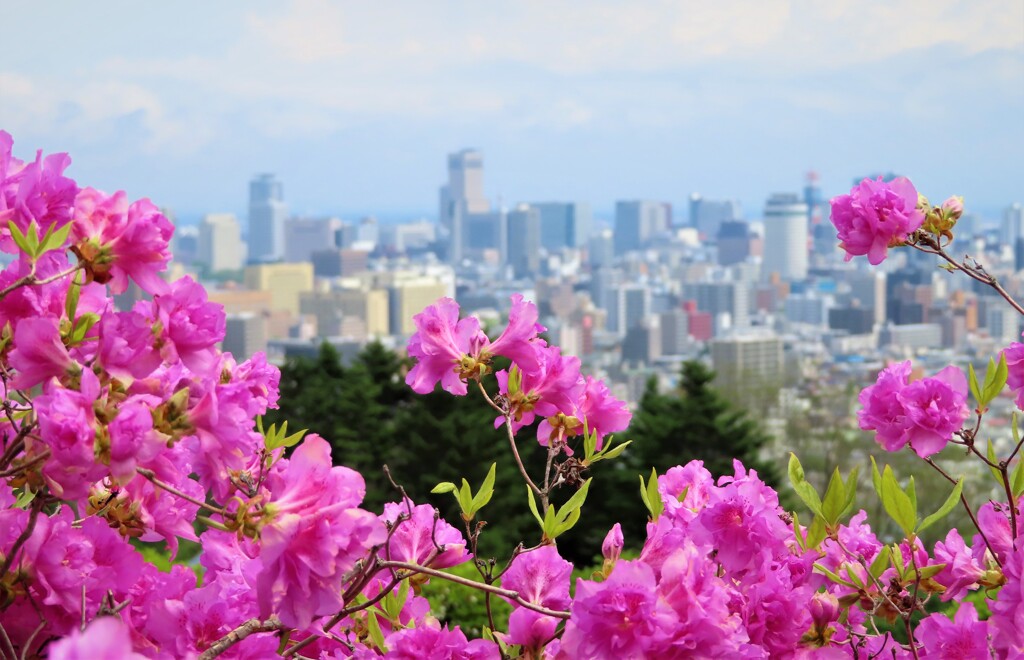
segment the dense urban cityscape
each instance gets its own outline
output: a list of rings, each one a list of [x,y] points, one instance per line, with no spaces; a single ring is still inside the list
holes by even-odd
[[[992,290],[940,270],[931,255],[898,249],[880,269],[844,259],[828,216],[828,197],[846,191],[822,191],[815,173],[806,174],[801,192],[775,193],[754,211],[731,199],[708,199],[694,192],[684,212],[658,200],[617,201],[611,226],[601,226],[586,201],[495,204],[484,195],[484,154],[467,148],[447,156],[447,180],[439,190],[439,217],[400,224],[378,223],[375,218],[290,217],[282,182],[272,174],[255,175],[250,184],[247,242],[239,217],[211,212],[196,226],[178,227],[174,249],[176,269],[193,272],[208,283],[211,299],[224,305],[229,316],[224,348],[241,357],[264,350],[278,363],[293,355],[312,355],[328,341],[348,360],[372,339],[399,350],[414,331],[413,315],[443,295],[455,298],[464,310],[497,327],[513,292],[521,292],[538,304],[550,340],[582,360],[585,371],[608,379],[617,395],[635,405],[651,375],[666,389],[675,385],[682,361],[697,358],[717,372],[716,384],[768,423],[809,407],[806,395],[825,386],[865,385],[887,361],[910,358],[923,370],[951,362],[965,365],[1020,337],[1017,317]],[[956,226],[953,252],[978,258],[1013,293],[1024,293],[1024,207],[1012,202],[996,220],[966,213]],[[888,180],[898,175],[865,173]]]

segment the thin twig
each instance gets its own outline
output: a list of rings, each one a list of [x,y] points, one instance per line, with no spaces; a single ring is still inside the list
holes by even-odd
[[[265,621],[255,618],[245,622],[217,641],[208,648],[199,656],[199,660],[210,660],[220,655],[233,645],[243,640],[252,634],[279,630],[284,627],[280,620],[273,616]]]
[[[0,635],[4,644],[4,658],[10,658],[10,660],[18,660],[18,655],[5,629],[0,620]],[[10,654],[8,657],[8,651]]]
[[[28,521],[26,527],[13,544],[10,551],[0,563],[0,577],[4,576],[11,565],[13,565],[15,557],[22,546],[30,537],[34,530],[38,516],[44,506],[42,497],[38,496],[33,500]]]
[[[158,479],[153,471],[143,468],[136,468],[137,472],[158,487],[191,503],[220,515],[225,518],[230,517],[223,508],[211,505],[201,500],[199,500]]]
[[[960,499],[969,517],[998,565],[1003,567],[980,525],[964,493],[961,491]],[[938,471],[942,476],[955,485],[958,481],[947,473],[930,458],[923,458],[924,461]]]

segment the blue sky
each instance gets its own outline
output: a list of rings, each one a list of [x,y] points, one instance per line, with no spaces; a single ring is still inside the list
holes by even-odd
[[[738,197],[753,216],[771,191],[797,190],[807,169],[817,169],[827,194],[844,193],[855,175],[884,170],[904,172],[931,198],[964,193],[968,206],[993,212],[1012,201],[1024,201],[1024,4],[1015,0],[884,2],[863,1],[641,2],[402,3],[186,1],[170,3],[4,2],[4,56],[0,60],[0,126],[14,135],[16,153],[25,158],[37,148],[72,153],[72,174],[80,183],[146,197],[185,214],[245,208],[248,178],[257,171],[276,171],[284,181],[287,201],[296,212],[434,213],[447,153],[470,145],[484,151],[486,192],[507,202],[578,198],[605,212],[620,198],[658,198],[683,206],[689,192]]]

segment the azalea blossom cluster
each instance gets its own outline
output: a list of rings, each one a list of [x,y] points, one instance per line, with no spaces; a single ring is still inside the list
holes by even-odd
[[[360,508],[366,489],[361,475],[331,463],[329,445],[311,434],[285,459],[285,447],[300,441],[264,433],[255,420],[277,402],[280,373],[260,353],[241,363],[217,348],[225,333],[224,308],[208,301],[204,288],[187,277],[168,283],[161,276],[170,258],[171,224],[151,202],[81,187],[64,173],[71,161],[65,154],[16,159],[10,135],[0,131],[0,248],[13,257],[0,274],[0,537],[0,657],[240,657],[267,657],[303,640],[318,654],[347,656],[355,646],[323,631],[323,618],[349,609],[354,616],[383,589],[397,590],[397,584],[379,578],[381,557],[428,567],[446,567],[469,559],[461,534],[409,500],[378,515]],[[442,635],[442,628],[413,597],[404,606],[406,627],[387,637],[392,648],[417,645],[421,636]],[[146,546],[165,547],[173,559],[181,539],[201,543],[202,584],[192,569],[178,564],[165,573],[143,558]],[[134,284],[148,296],[128,310],[119,312],[112,297]]]
[[[561,355],[560,347],[548,345],[539,335],[546,329],[537,323],[538,311],[534,304],[517,294],[512,296],[508,327],[491,343],[474,317],[459,318],[459,305],[451,298],[443,298],[413,317],[417,330],[410,339],[408,353],[418,361],[407,375],[407,383],[418,393],[430,393],[438,383],[453,395],[466,395],[469,380],[479,381],[491,372],[494,355],[511,359],[511,368],[495,373],[504,406],[495,422],[496,427],[501,426],[508,415],[514,433],[540,419],[537,431],[538,443],[572,454],[568,439],[587,431],[596,434],[598,450],[602,447],[604,435],[623,430],[628,426],[631,415],[625,404],[611,395],[607,385],[595,378],[581,375],[579,357]]]
[[[860,421],[889,452],[906,447],[928,460],[951,441],[989,461],[1007,495],[971,510],[977,530],[950,532],[928,552],[917,534],[959,503],[961,480],[944,506],[921,520],[914,490],[873,465],[872,483],[905,538],[882,542],[855,508],[856,473],[844,482],[837,472],[822,496],[807,483],[794,456],[790,480],[814,516],[808,522],[781,508],[778,493],[741,465],[717,479],[697,460],[640,481],[649,516],[645,539],[625,539],[616,524],[602,544],[602,567],[570,588],[573,566],[560,555],[557,540],[589,508],[587,468],[629,449],[610,437],[628,426],[631,414],[602,381],[581,374],[579,360],[544,342],[535,305],[513,295],[508,326],[493,340],[450,299],[442,299],[416,316],[407,383],[419,393],[442,389],[462,397],[474,383],[505,429],[540,530],[536,544],[516,546],[508,563],[477,557],[477,540],[494,486],[493,471],[474,494],[471,485],[440,484],[435,491],[456,496],[465,533],[397,488],[395,500],[378,513],[364,510],[365,480],[353,470],[332,464],[329,444],[317,435],[292,435],[256,421],[277,403],[280,373],[260,353],[242,362],[216,348],[224,335],[224,313],[191,278],[165,282],[171,226],[151,202],[81,187],[63,174],[71,161],[63,154],[17,160],[10,136],[0,131],[0,247],[14,258],[0,276],[0,658],[350,658],[897,657],[1022,657],[1024,544],[1019,516],[1024,477],[1017,454],[992,462],[973,445],[986,406],[1007,384],[1022,400],[1024,345],[1013,344],[982,387],[953,367],[911,383],[909,362],[890,366],[862,393]],[[963,205],[928,209],[906,181],[864,183],[834,202],[833,215],[846,250],[879,262],[890,246],[912,244],[940,254]],[[436,578],[455,581],[511,603],[508,621],[491,619],[482,639],[469,639],[455,622],[439,622],[419,587]],[[518,432],[535,426],[547,472],[530,476],[519,455]],[[182,539],[201,544],[199,568],[174,563],[165,571],[145,559],[154,548],[175,558]],[[112,297],[134,283],[148,296],[128,310],[117,310]],[[920,613],[928,602],[959,603],[955,616]],[[445,571],[471,560],[482,576],[478,582]],[[976,427],[966,430],[968,389],[978,401]],[[882,623],[904,626],[902,640],[879,630]],[[570,489],[568,500],[557,506],[552,496],[556,488]],[[986,600],[989,618],[967,598]],[[623,558],[627,540],[640,554]]]

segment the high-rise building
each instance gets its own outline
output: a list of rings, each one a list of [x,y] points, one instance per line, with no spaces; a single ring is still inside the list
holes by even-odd
[[[440,224],[449,231],[449,262],[456,263],[462,260],[465,247],[465,225],[469,215],[484,214],[490,210],[490,205],[483,191],[483,158],[481,152],[470,149],[465,149],[448,156],[448,183],[440,188]]]
[[[283,263],[251,265],[245,268],[244,279],[246,287],[253,291],[269,291],[271,295],[271,310],[287,312],[294,316],[299,315],[299,299],[301,293],[313,290],[314,280],[313,264],[308,263]]]
[[[285,221],[287,214],[287,208],[283,200],[283,184],[272,174],[266,173],[255,176],[250,183],[249,214],[249,262],[272,262],[282,260],[285,255]]]
[[[666,232],[670,229],[672,221],[671,204],[653,201],[618,201],[616,207],[614,237],[616,254],[622,254],[629,251],[643,248],[650,239],[659,234]]]
[[[540,212],[541,244],[544,248],[554,251],[567,247],[577,248],[585,246],[591,234],[592,214],[589,204],[574,202],[547,202],[530,204]]]
[[[324,218],[291,218],[286,223],[286,240],[285,261],[292,262],[301,262],[310,261],[314,252],[335,247],[336,235],[342,224],[340,219],[332,217]]]
[[[594,234],[588,242],[588,262],[592,268],[610,267],[614,260],[615,251],[614,246],[614,235],[612,231],[608,229],[604,229]]]
[[[803,192],[803,201],[807,206],[808,214],[807,218],[810,225],[815,225],[819,224],[826,213],[826,203],[820,186],[818,173],[814,171],[809,171],[806,176]]]
[[[222,351],[231,353],[238,363],[248,359],[256,352],[265,352],[267,347],[266,319],[260,314],[248,312],[233,314],[227,314],[225,322],[225,335],[222,345]]]
[[[537,208],[523,204],[506,214],[507,233],[505,262],[513,269],[516,277],[526,277],[534,275],[538,272],[540,267],[541,230],[541,213]]]
[[[618,287],[612,291],[608,301],[608,314],[607,329],[620,335],[625,335],[628,330],[638,325],[652,313],[652,299],[650,287],[640,284],[630,284]]]
[[[206,267],[208,272],[232,271],[242,268],[245,258],[245,248],[241,238],[240,224],[234,214],[226,213],[206,214],[199,226],[197,261]]]
[[[844,278],[850,286],[849,303],[861,308],[872,310],[875,323],[881,324],[885,323],[887,310],[886,285],[887,278],[885,272],[871,271],[857,271],[849,274]]]
[[[1003,209],[1002,220],[1000,227],[1000,238],[1004,245],[1016,246],[1018,240],[1024,239],[1024,205],[1019,203],[1015,203]]]
[[[449,295],[448,288],[444,283],[430,277],[419,278],[397,281],[388,289],[389,299],[389,318],[390,334],[408,336],[416,332],[416,327],[413,321],[413,316],[419,313],[427,306],[435,302],[439,298]]]
[[[718,234],[723,223],[742,219],[742,211],[740,203],[735,200],[719,200],[705,199],[698,193],[692,193],[689,200],[690,223],[702,235],[708,240],[713,240]]]
[[[808,242],[807,205],[795,194],[775,194],[768,199],[764,211],[764,253],[762,265],[762,274],[766,280],[774,273],[789,281],[798,281],[806,278],[808,269]]]
[[[749,291],[746,283],[738,282],[701,282],[686,286],[684,292],[687,297],[696,300],[698,310],[717,316],[721,314],[729,314],[732,328],[743,328],[748,325],[749,307]]]
[[[785,373],[782,340],[776,336],[738,336],[733,338],[713,340],[710,345],[713,369],[716,373],[716,386],[726,392],[736,394],[754,394],[761,390],[777,389],[783,382]]]
[[[749,225],[746,221],[735,220],[721,223],[717,235],[717,259],[719,265],[726,266],[744,262],[751,254],[751,247],[752,239]]]

